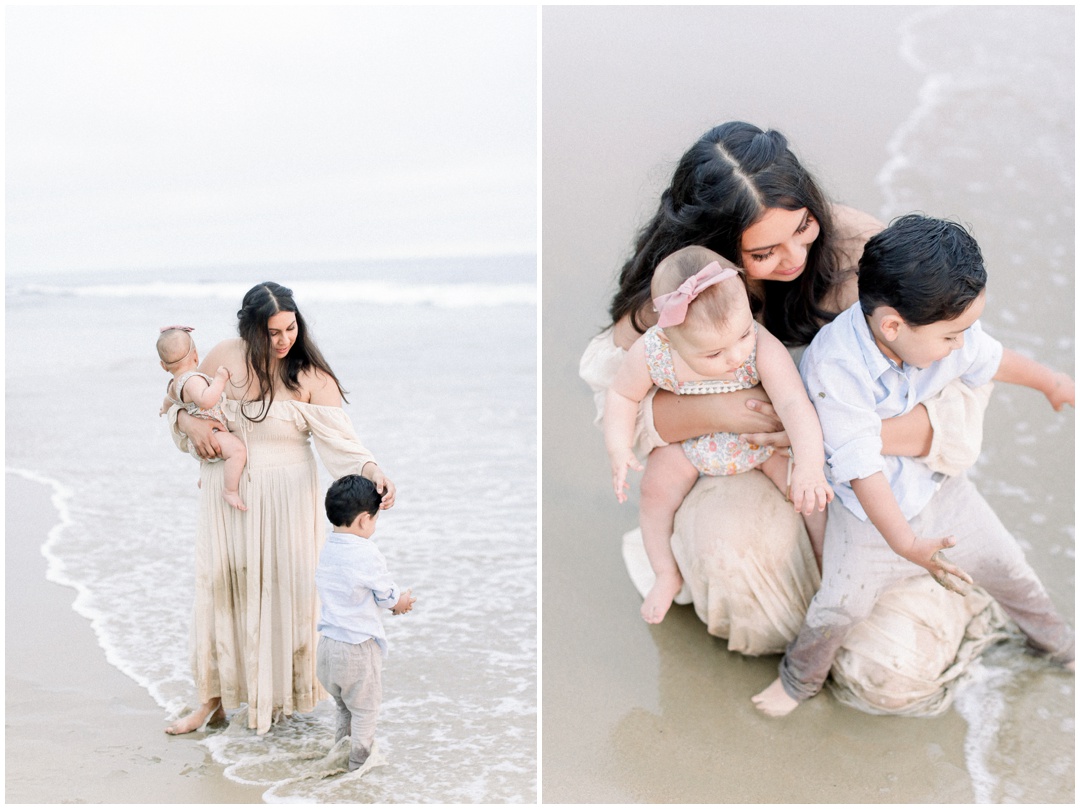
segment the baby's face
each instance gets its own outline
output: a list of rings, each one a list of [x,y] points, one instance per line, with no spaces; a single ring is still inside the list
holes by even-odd
[[[693,372],[703,379],[721,379],[730,378],[734,371],[744,364],[753,351],[756,344],[753,317],[747,300],[744,296],[738,301],[725,324],[719,325],[709,323],[688,325],[668,335],[672,345]]]

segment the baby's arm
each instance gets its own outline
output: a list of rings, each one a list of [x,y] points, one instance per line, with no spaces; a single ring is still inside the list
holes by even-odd
[[[944,587],[962,595],[966,594],[966,589],[954,581],[952,577],[971,585],[972,579],[968,574],[945,559],[942,553],[944,549],[955,545],[955,538],[951,536],[933,539],[916,536],[902,512],[885,475],[880,471],[867,477],[850,481],[852,488],[868,517],[894,551],[903,558],[926,569],[936,581]]]
[[[1041,392],[1046,396],[1055,411],[1060,411],[1065,404],[1075,407],[1074,398],[1074,381],[1067,374],[1053,370],[1012,350],[1004,349],[999,367],[993,378],[998,381],[1025,386]]]
[[[224,391],[226,384],[230,377],[230,373],[226,367],[220,365],[211,384],[199,376],[193,376],[185,383],[184,388],[191,400],[202,409],[207,410],[211,409],[218,404]],[[183,400],[183,391],[180,396]]]
[[[637,340],[628,351],[607,393],[604,414],[604,436],[611,466],[615,493],[620,503],[628,499],[625,490],[629,487],[626,480],[627,469],[643,470],[632,449],[635,426],[639,406],[652,386],[645,355],[643,338]]]
[[[824,473],[825,460],[823,436],[817,414],[809,398],[797,368],[783,344],[762,327],[758,328],[757,365],[759,376],[788,435],[796,463],[792,475],[790,496],[796,510],[806,514],[823,510],[834,495]]]

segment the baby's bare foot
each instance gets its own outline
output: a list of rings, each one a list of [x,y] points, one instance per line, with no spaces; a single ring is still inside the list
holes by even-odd
[[[226,717],[225,712],[219,700],[213,700],[174,723],[165,729],[166,733],[172,735],[180,735],[199,730],[205,726],[223,721]]]
[[[799,706],[799,702],[790,697],[784,689],[781,681],[778,677],[773,683],[760,693],[752,697],[752,701],[759,710],[768,716],[777,717],[785,716]]]
[[[674,599],[682,587],[683,581],[681,575],[677,572],[665,574],[658,574],[655,583],[645,598],[641,611],[642,618],[648,623],[655,624],[662,622]]]
[[[247,507],[240,498],[238,491],[223,490],[223,499],[230,505],[242,511],[246,511]]]
[[[1063,664],[1065,669],[1071,672],[1075,672],[1075,660],[1073,660]]]

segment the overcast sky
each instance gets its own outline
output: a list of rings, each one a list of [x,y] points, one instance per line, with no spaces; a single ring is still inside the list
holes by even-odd
[[[366,257],[535,251],[537,207],[537,12],[529,7],[323,8],[239,7],[7,7],[6,14],[6,270],[9,275],[88,269],[194,266],[272,261],[357,259]]]

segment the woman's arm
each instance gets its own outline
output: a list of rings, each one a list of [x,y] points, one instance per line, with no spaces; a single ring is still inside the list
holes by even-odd
[[[747,440],[760,445],[787,446],[787,438],[764,389],[760,386],[728,393],[681,396],[662,390],[657,392],[652,403],[653,420],[659,434],[668,444],[715,432],[730,432],[739,434]]]
[[[882,450],[883,455],[923,458],[930,453],[933,439],[933,431],[926,407],[920,404],[904,415],[883,420],[881,428]]]
[[[319,369],[312,369],[301,374],[301,399],[313,405],[341,408],[342,404],[341,392],[336,381],[329,375]],[[367,450],[359,444],[359,439],[353,434],[356,441],[355,449],[368,456],[369,460],[364,460],[359,474],[373,483],[382,496],[380,505],[380,509],[387,509],[393,506],[396,498],[396,486],[383,472]],[[324,443],[322,452],[330,452],[329,447]]]

